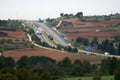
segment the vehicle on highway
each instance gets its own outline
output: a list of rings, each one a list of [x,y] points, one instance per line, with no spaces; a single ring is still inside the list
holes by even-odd
[[[43,34],[41,33],[43,32],[37,31],[35,32],[39,35]]]

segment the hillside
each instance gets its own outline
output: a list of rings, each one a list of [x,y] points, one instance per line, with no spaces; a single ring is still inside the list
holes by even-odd
[[[64,14],[62,13],[61,17],[55,19],[51,19],[47,20],[47,24],[52,28],[56,28],[59,34],[59,35],[64,34],[65,38],[64,39],[70,43],[75,47],[79,49],[81,49],[86,50],[88,46],[92,47],[92,49],[90,51],[102,53],[108,52],[113,55],[120,55],[120,50],[119,52],[120,44],[120,18],[119,20],[120,15],[119,13],[108,15],[103,15],[87,16],[83,16],[83,14],[82,12],[78,12],[78,13],[74,15],[72,14]],[[114,19],[113,17],[114,15]],[[59,27],[58,25],[59,23]]]
[[[105,57],[90,55],[86,55],[82,54],[84,55],[80,54],[65,52],[63,52],[52,50],[41,48],[36,48],[34,49],[20,49],[16,50],[6,51],[4,54],[4,56],[9,57],[7,56],[13,57],[13,58],[16,62],[18,60],[23,56],[29,56],[27,57],[34,56],[44,56],[49,57],[56,60],[57,62],[60,61],[66,57],[69,57],[71,60],[73,62],[78,59],[79,60],[83,60],[81,61],[86,60],[93,64],[94,62],[94,64],[99,63],[100,63],[102,59],[105,59]]]

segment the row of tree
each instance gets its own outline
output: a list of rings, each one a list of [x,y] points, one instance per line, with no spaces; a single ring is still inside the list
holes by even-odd
[[[32,37],[31,35],[33,42],[34,42],[42,46],[48,47],[60,50],[64,50],[65,51],[77,53],[78,51],[78,49],[77,48],[73,48],[70,46],[64,47],[60,45],[57,45],[57,48],[53,47],[52,47],[46,43],[45,42],[41,42],[41,41],[37,36],[36,34],[32,34]]]
[[[74,15],[73,14],[69,14],[61,13],[60,15],[61,17],[70,18],[74,17],[81,18],[83,17],[83,12],[78,12]]]
[[[0,32],[0,36],[8,36],[8,34],[4,32]]]
[[[116,36],[114,40],[108,40],[108,39],[101,41],[99,41],[97,37],[95,37],[90,41],[89,39],[81,38],[80,37],[76,39],[76,43],[80,45],[89,46],[91,46],[98,50],[101,50],[101,52],[108,52],[113,55],[120,55],[120,46],[119,35],[117,38]]]
[[[0,20],[0,29],[3,30],[7,30],[14,31],[22,29],[21,28],[21,22],[17,20]]]
[[[57,62],[54,60],[50,58],[41,56],[43,57],[34,56],[30,57],[24,56],[21,58],[16,62],[10,57],[5,57],[1,56],[0,59],[0,80],[53,80],[62,78],[67,77],[71,77],[86,76],[90,75],[94,77],[94,76],[111,75],[115,75],[115,80],[119,80],[120,78],[120,61],[113,57],[114,58],[109,58],[102,60],[101,64],[91,64],[87,61],[85,61],[75,60],[74,63],[71,63],[71,60],[67,57],[66,57],[61,61]]]

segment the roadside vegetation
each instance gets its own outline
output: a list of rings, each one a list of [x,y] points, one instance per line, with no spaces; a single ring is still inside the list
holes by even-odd
[[[107,52],[112,55],[120,55],[120,50],[119,52],[120,44],[120,39],[119,41],[120,35],[120,15],[119,13],[107,15],[98,15],[88,16],[84,16],[83,12],[76,12],[78,13],[74,14],[61,13],[59,18],[53,19],[47,19],[47,22],[49,26],[53,27],[57,27],[56,28],[60,33],[64,33],[66,38],[65,38],[68,42],[72,43],[72,45],[78,49],[82,49],[84,50],[96,52],[103,53]],[[57,24],[60,22],[58,21],[62,21],[58,28]],[[89,50],[86,48],[90,47],[91,49]],[[50,22],[50,25],[49,24]]]
[[[6,51],[11,50],[22,49],[27,48],[31,48],[32,46],[31,42],[29,42],[27,36],[26,37],[27,31],[27,27],[24,25],[23,24],[21,21],[15,20],[0,20],[0,53],[2,53],[2,54]],[[32,32],[32,31],[31,29],[30,31],[27,32],[31,34]]]
[[[57,62],[54,60],[50,58],[42,56],[41,57],[35,56],[28,57],[26,56],[21,57],[16,63],[13,59],[14,58],[8,57],[6,57],[0,56],[0,80],[119,80],[120,76],[120,69],[119,71],[120,65],[120,60],[117,59],[113,57],[114,58],[109,58],[102,60],[103,61],[99,64],[91,64],[87,61],[85,61],[75,60],[72,64],[71,61],[68,57],[66,57],[61,61]],[[109,76],[112,75],[114,76]],[[72,77],[74,78],[71,78]]]
[[[64,47],[58,44],[56,48],[50,46],[46,43],[41,41],[34,32],[34,30],[24,22],[16,20],[0,20],[0,80],[120,80],[120,59],[114,58],[116,57],[107,58],[103,59],[100,64],[92,64],[88,61],[84,60],[74,60],[74,62],[71,61],[70,58],[66,57],[60,61],[57,61],[51,58],[50,58],[43,56],[22,56],[19,60],[15,61],[11,56],[13,55],[9,55],[9,57],[5,57],[3,55],[5,51],[12,50],[22,49],[23,50],[26,48],[31,48],[31,50],[35,49],[33,43],[29,41],[26,35],[29,34],[31,37],[33,42],[42,46],[43,46],[56,49],[63,51],[67,51],[73,53],[77,53],[80,51],[77,49],[82,49],[90,51],[100,52],[103,53],[107,52],[113,55],[120,55],[120,35],[118,35],[120,28],[120,24],[119,20],[120,18],[120,14],[118,13],[109,15],[93,16],[83,16],[83,12],[79,12],[74,15],[73,14],[69,14],[61,13],[59,18],[55,19],[47,19],[47,23],[51,28],[54,27],[62,20],[62,21],[61,25],[56,29],[62,32],[60,33],[65,33],[66,36],[67,34],[68,40],[66,38],[66,41],[71,42],[74,47],[70,46]],[[83,29],[83,27],[85,31],[73,31],[74,32],[68,30],[64,31],[62,31],[62,29],[69,28],[77,28]],[[93,36],[91,37],[83,35],[79,37],[80,34],[85,34],[85,32],[86,32],[88,36],[92,31],[94,31]],[[102,32],[110,32],[107,34],[115,32],[113,33],[115,34],[109,37],[108,39],[109,36],[104,36],[103,38],[104,33]],[[95,36],[95,34],[99,33],[100,32],[102,33],[102,37],[99,37],[99,35]],[[96,28],[93,30],[88,30],[86,31],[85,28],[90,28],[88,27],[92,28]],[[48,35],[49,39],[53,40],[53,39],[50,35],[49,37]],[[103,28],[99,30],[97,29],[98,27],[102,27]],[[57,54],[55,55],[59,57]],[[75,34],[76,36],[72,35]],[[73,19],[73,21],[70,20]],[[80,22],[75,22],[78,21]]]

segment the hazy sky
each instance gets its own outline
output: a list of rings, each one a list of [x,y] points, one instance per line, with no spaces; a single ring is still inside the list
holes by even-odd
[[[76,13],[81,11],[85,14],[83,15],[92,15],[101,14],[99,15],[104,14],[109,14],[113,13],[120,12],[120,0],[0,0],[0,19],[9,19],[7,18],[14,19],[28,19],[49,18],[58,17],[60,13],[71,13],[76,14]]]

